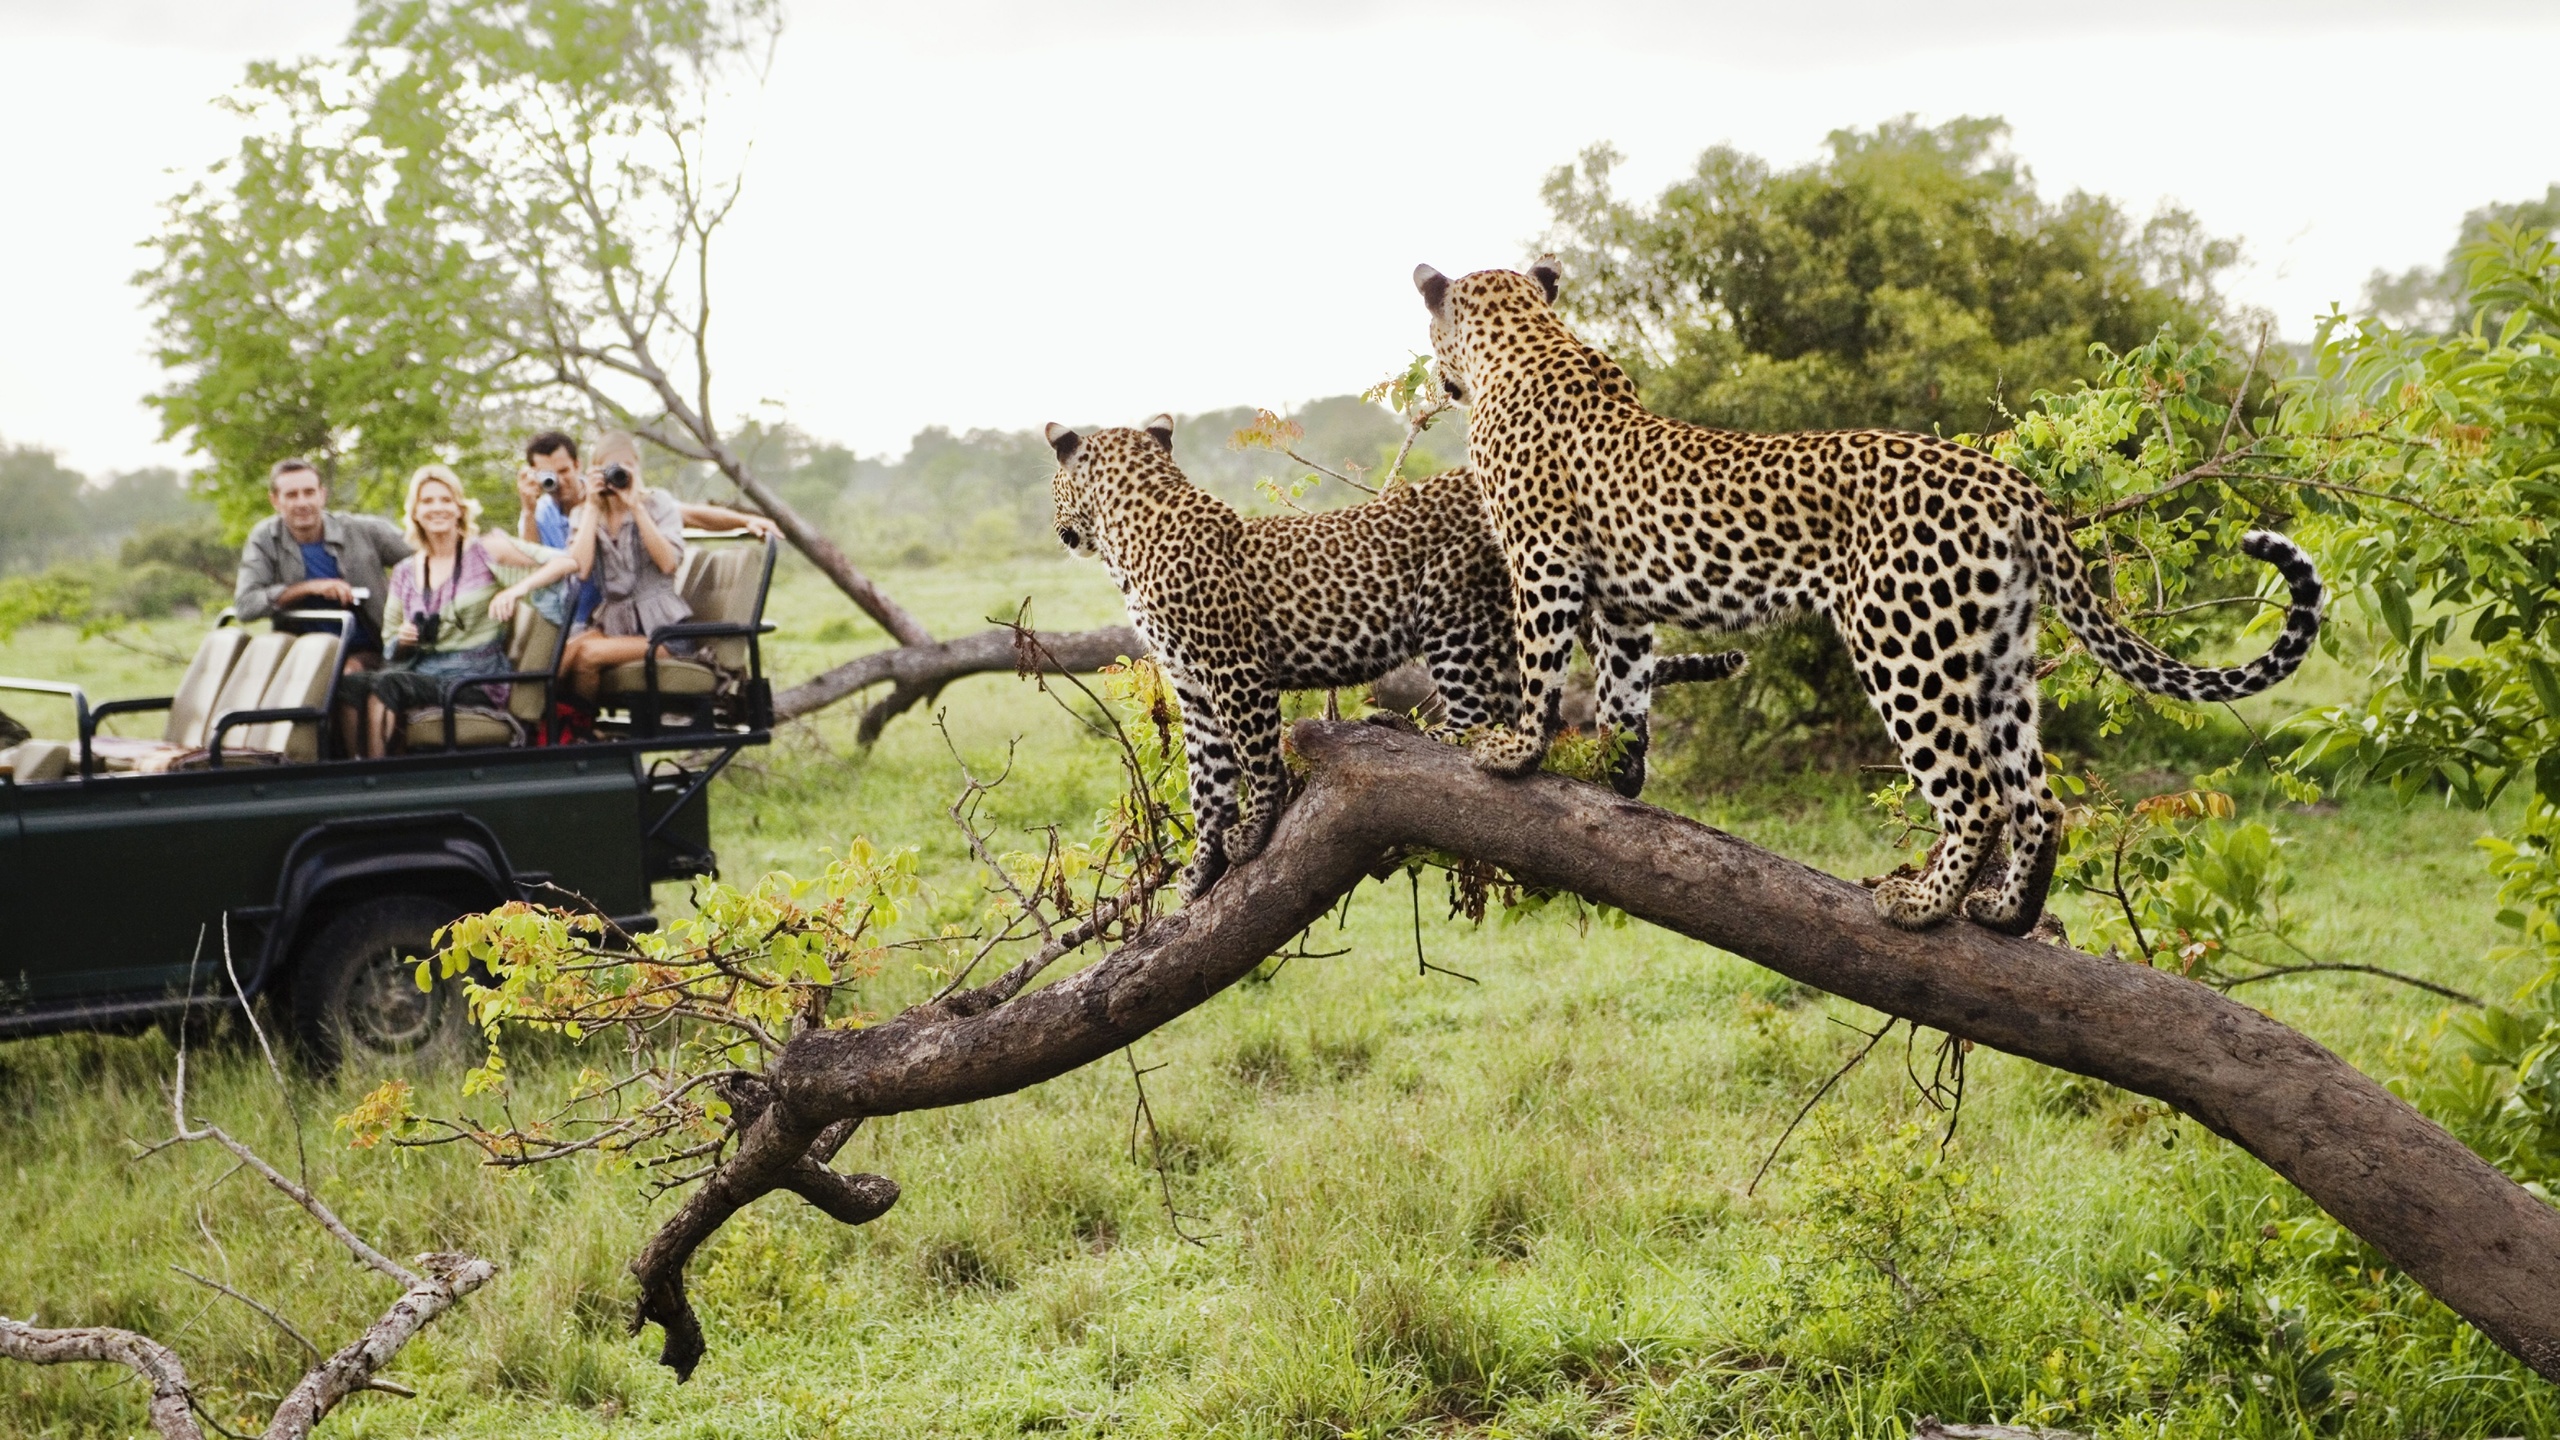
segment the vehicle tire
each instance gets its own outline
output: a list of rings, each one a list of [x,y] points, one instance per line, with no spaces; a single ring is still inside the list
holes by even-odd
[[[313,1067],[327,1074],[343,1064],[424,1067],[469,1056],[476,1050],[478,1032],[471,1023],[460,978],[439,978],[430,990],[421,991],[414,980],[418,964],[434,953],[433,935],[463,912],[451,901],[415,894],[389,896],[359,903],[334,916],[301,949],[292,1003],[295,1035]]]

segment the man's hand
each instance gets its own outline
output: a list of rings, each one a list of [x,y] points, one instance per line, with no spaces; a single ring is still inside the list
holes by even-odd
[[[308,579],[288,587],[276,598],[279,609],[310,598],[321,598],[339,605],[352,607],[356,602],[353,587],[342,578]]]
[[[527,466],[519,468],[516,489],[522,506],[529,511],[536,507],[542,494],[541,480],[546,472]]]
[[[743,523],[742,528],[747,532],[761,539],[773,539],[780,533],[778,524],[767,516],[740,512]]]

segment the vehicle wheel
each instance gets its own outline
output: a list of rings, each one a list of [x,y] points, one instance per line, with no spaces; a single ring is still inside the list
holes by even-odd
[[[477,1042],[460,979],[439,979],[431,990],[421,991],[415,981],[417,964],[434,953],[433,934],[463,912],[451,902],[419,895],[396,895],[359,903],[331,919],[302,949],[292,1004],[296,1036],[315,1067],[327,1073],[342,1064],[393,1061],[425,1066],[470,1055]]]

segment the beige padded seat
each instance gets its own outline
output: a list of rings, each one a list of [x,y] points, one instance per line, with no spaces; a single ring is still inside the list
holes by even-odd
[[[484,748],[515,744],[545,720],[546,688],[538,683],[516,682],[510,688],[504,713],[491,709],[480,691],[465,692],[455,712],[455,742],[458,748]],[[548,669],[559,650],[559,627],[530,603],[518,605],[511,624],[507,653],[508,668],[521,672]],[[405,718],[405,739],[410,751],[441,749],[445,741],[441,707],[411,710]]]
[[[157,741],[100,734],[92,737],[92,754],[99,767],[109,772],[157,768],[176,756],[207,744],[216,700],[251,637],[238,627],[224,626],[208,631],[173,693],[162,735]]]
[[[60,741],[30,739],[9,750],[0,751],[0,772],[20,784],[34,784],[61,781],[71,774],[75,759],[72,747]]]
[[[296,636],[284,633],[267,633],[248,638],[206,713],[203,744],[209,745],[213,726],[221,716],[240,711],[264,708],[263,700]],[[196,768],[205,760],[203,746],[170,750],[141,759],[134,768],[147,772],[176,768]],[[226,752],[251,748],[246,734],[266,727],[237,727],[225,740]],[[301,639],[335,638],[306,636]]]
[[[756,619],[765,550],[762,540],[700,540],[691,542],[678,580],[680,593],[690,607],[694,621],[746,624]],[[701,641],[694,657],[672,658],[661,652],[658,663],[659,692],[663,697],[688,699],[715,694],[727,678],[745,673],[749,659],[748,640],[742,636]],[[631,661],[604,672],[603,687],[608,699],[629,700],[647,693],[646,662]]]
[[[326,703],[339,666],[339,637],[333,633],[313,633],[287,637],[291,641],[255,709],[317,708]],[[279,754],[292,763],[311,763],[319,758],[321,727],[317,722],[272,721],[237,727],[225,743],[226,752],[234,748]]]

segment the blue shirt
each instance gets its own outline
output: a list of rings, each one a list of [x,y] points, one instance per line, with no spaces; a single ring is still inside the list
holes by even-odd
[[[534,516],[539,542],[550,549],[565,551],[569,546],[571,537],[571,525],[551,494],[543,494],[537,498]]]
[[[307,579],[344,579],[338,560],[324,541],[298,542]],[[350,641],[350,648],[359,651],[380,648],[380,639],[360,607],[348,607],[355,617],[355,633]],[[324,600],[315,605],[304,601],[309,608],[340,608]]]

